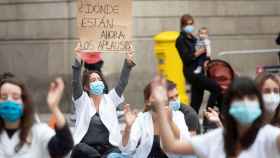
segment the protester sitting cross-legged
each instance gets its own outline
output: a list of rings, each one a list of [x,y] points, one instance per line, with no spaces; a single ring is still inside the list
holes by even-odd
[[[258,87],[262,94],[266,111],[267,113],[267,122],[271,123],[273,125],[280,127],[280,83],[276,76],[272,74],[262,73],[257,76],[256,81]]]
[[[119,147],[121,140],[120,125],[117,116],[116,108],[124,101],[124,97],[122,95],[127,84],[131,69],[135,65],[132,59],[132,53],[127,53],[127,57],[124,63],[122,70],[120,79],[116,87],[108,92],[107,86],[103,76],[99,71],[90,71],[86,70],[83,75],[83,80],[81,80],[81,74],[82,62],[80,59],[79,54],[82,50],[76,49],[77,55],[74,63],[72,67],[73,71],[73,79],[72,83],[73,93],[73,97],[76,113],[76,121],[74,135],[74,140],[76,145],[73,150],[71,156],[73,158],[106,158],[111,153],[120,153]]]
[[[222,124],[220,120],[220,111],[222,110],[223,106],[223,100],[226,93],[230,85],[236,76],[234,71],[231,65],[225,61],[224,60],[216,59],[212,59],[208,64],[206,68],[206,73],[207,77],[217,82],[221,90],[221,95],[219,95],[218,104],[215,105],[215,107],[207,107],[207,108],[204,113],[205,115],[203,122],[203,126],[204,132],[207,132],[216,128],[222,126]]]
[[[0,158],[7,158],[61,158],[67,155],[73,147],[73,139],[70,130],[62,113],[59,107],[64,88],[64,84],[62,79],[58,78],[50,84],[50,88],[48,92],[47,103],[53,115],[55,115],[57,119],[55,130],[51,129],[47,124],[39,123],[35,123],[34,116],[33,105],[32,101],[24,84],[18,80],[13,76],[1,80],[0,85]]]
[[[161,133],[159,130],[159,126],[158,117],[154,110],[155,110],[153,99],[151,96],[151,84],[148,84],[144,90],[144,100],[145,98],[144,112],[137,115],[131,111],[129,107],[126,107],[125,114],[125,124],[126,124],[122,140],[122,148],[121,146],[122,154],[134,158],[154,158],[181,157],[181,155],[176,155],[165,152],[162,148],[160,144],[160,137]],[[166,123],[170,125],[172,130],[172,134],[180,140],[190,139],[190,135],[186,126],[183,113],[177,110],[175,111],[171,109],[167,106],[165,106],[164,109],[165,112],[168,117]]]
[[[200,126],[199,117],[195,110],[190,106],[182,104],[180,101],[179,95],[176,84],[173,81],[167,80],[167,91],[169,106],[172,110],[177,111],[177,110],[181,111],[184,115],[184,117],[190,133],[193,135],[195,135],[200,134]]]
[[[270,125],[265,125],[265,113],[262,96],[253,80],[245,77],[237,78],[233,81],[228,90],[224,101],[225,101],[223,113],[224,121],[224,128],[221,128],[211,131],[204,135],[192,137],[190,141],[181,141],[175,138],[169,124],[167,124],[168,118],[165,112],[165,107],[167,103],[167,93],[165,90],[164,80],[160,78],[154,79],[152,86],[152,95],[155,100],[155,108],[158,115],[161,135],[162,144],[165,150],[168,152],[179,154],[195,154],[201,158],[226,158],[230,157],[247,158],[251,157],[258,158],[280,158],[280,129]]]

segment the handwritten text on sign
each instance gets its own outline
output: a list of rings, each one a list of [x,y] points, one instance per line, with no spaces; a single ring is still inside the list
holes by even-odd
[[[99,52],[126,52],[132,50],[132,4],[131,0],[78,0],[78,14],[77,18],[78,28],[80,40],[80,48]]]

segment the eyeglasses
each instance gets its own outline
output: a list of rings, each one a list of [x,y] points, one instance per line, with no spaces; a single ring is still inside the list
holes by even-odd
[[[275,88],[271,89],[269,88],[265,88],[264,90],[263,88],[263,93],[267,94],[272,93],[278,93],[279,95],[279,90],[280,92],[279,88]]]

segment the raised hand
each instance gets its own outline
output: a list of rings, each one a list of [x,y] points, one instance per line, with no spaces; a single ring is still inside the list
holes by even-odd
[[[125,122],[126,126],[131,127],[133,124],[137,116],[137,113],[131,110],[129,103],[128,105],[127,103],[124,107],[124,112]]]
[[[64,83],[62,79],[60,78],[56,78],[58,79],[54,79],[56,80],[50,83],[52,84],[50,84],[47,98],[47,102],[50,109],[52,111],[56,108],[58,108],[59,104],[63,94],[64,88]]]
[[[151,90],[152,94],[151,95],[153,99],[152,102],[154,102],[154,103],[156,110],[160,108],[161,107],[163,107],[168,104],[167,92],[166,87],[166,80],[161,76],[156,76],[152,81]]]
[[[132,52],[128,52],[127,54],[126,52],[126,58],[128,62],[130,65],[134,64],[133,57],[133,53]]]
[[[81,49],[79,44],[77,44],[74,50],[75,52],[75,57],[80,63],[81,61]]]
[[[59,104],[61,100],[63,93],[64,87],[64,83],[62,79],[60,78],[58,78],[54,80],[56,81],[51,82],[50,87],[49,85],[49,90],[47,98],[47,103],[50,109],[50,110],[56,119],[56,125],[58,128],[62,128],[64,127],[66,122],[64,117],[61,111],[60,112]]]
[[[217,111],[210,107],[209,108],[208,106],[207,111],[204,112],[205,117],[210,121],[215,123],[220,126],[221,126],[221,121],[219,117],[219,113]]]

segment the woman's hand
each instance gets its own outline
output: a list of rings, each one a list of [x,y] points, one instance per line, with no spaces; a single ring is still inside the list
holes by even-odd
[[[129,65],[133,65],[134,64],[133,57],[133,53],[132,52],[128,52],[127,54],[126,52],[126,59]]]
[[[203,54],[206,53],[206,49],[205,48],[201,48],[199,49],[194,53],[195,57],[198,57]]]
[[[57,78],[57,79],[54,80],[56,81],[51,82],[49,89],[47,100],[48,105],[51,111],[52,111],[59,107],[58,106],[62,97],[63,92],[64,88],[64,83],[62,79],[61,78]]]
[[[151,84],[151,97],[153,98],[152,102],[154,102],[155,108],[157,112],[159,109],[163,109],[168,103],[168,100],[166,86],[166,81],[163,77],[159,76],[156,76],[153,80]]]
[[[137,113],[133,111],[130,109],[130,105],[128,104],[127,103],[124,107],[124,111],[125,123],[127,127],[131,127],[135,121],[136,117],[137,117]]]
[[[125,124],[126,124],[122,138],[122,145],[125,146],[128,144],[130,135],[130,130],[132,126],[136,119],[137,115],[137,113],[132,111],[131,112],[130,106],[131,105],[127,104],[124,106],[124,110]]]
[[[78,43],[74,50],[75,52],[75,57],[80,63],[81,61],[81,52],[82,54],[80,46]]]
[[[205,117],[210,121],[216,123],[220,128],[222,125],[221,121],[219,117],[219,113],[217,111],[210,107],[209,108],[208,106],[207,111],[204,112]]]
[[[47,103],[51,112],[54,114],[57,120],[57,124],[56,124],[58,128],[60,128],[64,127],[65,123],[66,122],[64,117],[61,111],[60,112],[59,104],[61,100],[63,94],[64,88],[64,83],[62,79],[60,78],[58,78],[54,80],[56,81],[51,82],[51,85],[50,83],[47,99]]]

